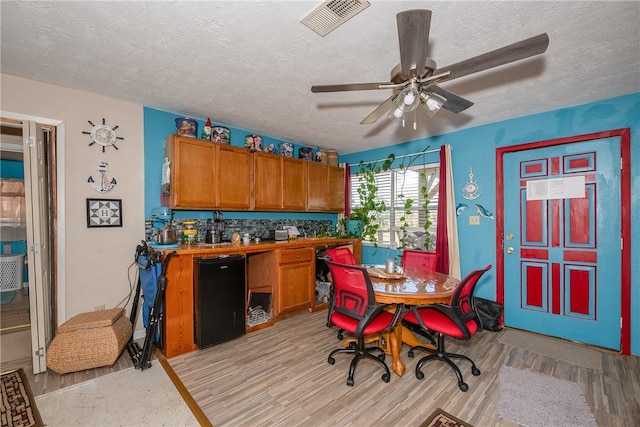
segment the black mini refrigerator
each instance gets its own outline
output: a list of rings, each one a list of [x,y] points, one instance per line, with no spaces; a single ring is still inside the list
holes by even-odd
[[[197,346],[203,348],[231,340],[245,334],[246,321],[245,304],[245,257],[240,255],[194,258],[194,339]]]

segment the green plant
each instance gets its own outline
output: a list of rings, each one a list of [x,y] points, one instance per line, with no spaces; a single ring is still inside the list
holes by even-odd
[[[380,225],[379,214],[387,210],[386,202],[378,199],[378,187],[375,176],[381,172],[391,170],[396,157],[394,153],[390,153],[386,159],[374,162],[360,162],[358,170],[355,175],[358,182],[357,192],[359,197],[360,203],[352,209],[351,213],[340,221],[339,225],[343,236],[354,237],[361,237],[373,243],[377,248],[378,232]],[[399,181],[399,188],[396,194],[396,206],[401,206],[401,214],[396,220],[400,234],[398,239],[400,244],[393,249],[402,249],[406,247],[412,216],[417,213],[412,210],[415,204],[415,200],[404,195],[404,176]],[[423,205],[424,209],[428,206],[433,187],[429,181],[431,177],[426,177],[423,171],[420,176],[420,194],[424,200]],[[422,151],[402,160],[400,164],[394,168],[397,174],[405,175],[415,161],[420,158],[430,146],[426,146]],[[353,220],[362,221],[362,231],[361,236],[349,235],[346,231],[346,222]],[[427,213],[424,227],[427,238],[427,245],[430,241],[430,235],[427,230],[432,224]]]
[[[358,182],[357,192],[359,197],[359,205],[353,208],[349,215],[340,220],[340,224],[344,233],[348,235],[346,231],[346,225],[347,221],[361,221],[360,229],[361,231],[361,236],[348,236],[351,237],[360,237],[372,242],[377,248],[377,233],[380,225],[378,215],[386,210],[386,203],[378,198],[378,186],[376,180],[376,175],[382,171],[389,170],[395,157],[392,153],[389,157],[381,162],[367,162],[361,161],[356,175]]]

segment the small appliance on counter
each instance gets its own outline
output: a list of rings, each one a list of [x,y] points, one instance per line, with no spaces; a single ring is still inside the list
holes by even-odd
[[[274,240],[277,241],[284,241],[288,240],[289,235],[288,230],[284,229],[275,229],[274,232]]]
[[[153,229],[153,241],[149,246],[156,248],[178,248],[179,246],[177,239],[177,234],[175,229],[172,224],[173,212],[167,207],[158,207],[152,209],[151,216],[154,222]]]

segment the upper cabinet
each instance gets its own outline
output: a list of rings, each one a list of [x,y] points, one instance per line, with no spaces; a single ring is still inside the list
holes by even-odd
[[[171,170],[169,204],[172,209],[236,209],[241,210],[251,208],[251,199],[250,154],[247,150],[223,144],[217,144],[193,138],[171,135],[167,140],[165,146],[165,155],[170,161]]]
[[[182,136],[172,135],[166,140],[165,155],[170,159],[171,175],[168,203],[171,208],[197,210],[202,209],[307,212],[342,212],[344,208],[344,169],[313,162],[261,152],[252,153],[246,149]]]
[[[328,166],[321,164],[308,162],[307,167],[307,210],[311,211],[342,212],[344,209],[344,180],[344,168]]]

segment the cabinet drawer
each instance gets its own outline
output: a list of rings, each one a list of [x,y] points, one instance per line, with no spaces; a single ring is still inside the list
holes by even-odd
[[[313,259],[314,251],[310,248],[305,248],[301,249],[280,250],[280,263],[282,264],[286,263],[303,262],[309,262]]]

